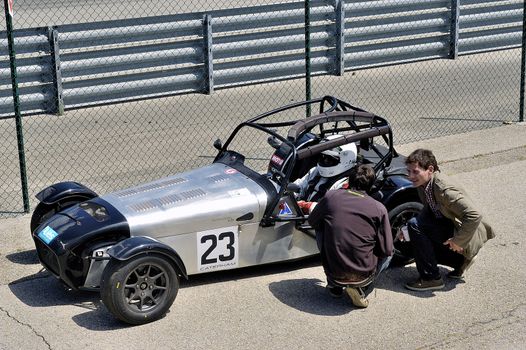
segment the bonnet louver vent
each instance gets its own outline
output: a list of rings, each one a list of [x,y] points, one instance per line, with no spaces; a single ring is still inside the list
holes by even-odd
[[[162,197],[158,199],[154,199],[135,204],[129,206],[130,209],[136,212],[142,212],[151,210],[156,208],[167,207],[177,202],[179,202],[204,196],[207,193],[201,189],[195,189],[188,191],[182,192],[178,194],[173,194]]]
[[[183,192],[179,194],[183,199],[190,199],[200,197],[205,195],[206,193],[204,190],[200,189],[196,189],[184,192]]]
[[[151,210],[157,207],[157,206],[155,202],[156,201],[151,200],[147,201],[139,203],[129,206],[129,208],[136,212],[141,212]]]
[[[229,176],[221,174],[217,175],[211,176],[208,178],[210,179],[214,182],[219,182],[224,181],[229,179]]]
[[[182,200],[182,199],[179,195],[175,194],[167,196],[163,197],[162,196],[159,200],[160,204],[164,206],[172,204]]]
[[[174,179],[167,180],[160,182],[146,185],[139,187],[121,191],[116,194],[120,198],[129,196],[150,191],[165,188],[174,185],[186,182],[188,179],[180,178],[176,178]]]

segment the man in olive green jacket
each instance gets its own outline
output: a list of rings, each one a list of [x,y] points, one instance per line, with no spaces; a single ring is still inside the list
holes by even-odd
[[[430,150],[418,149],[410,154],[405,161],[409,178],[417,189],[424,206],[423,210],[419,215],[408,222],[408,230],[415,256],[415,260],[420,277],[418,280],[406,284],[406,288],[417,291],[434,290],[443,288],[444,284],[437,265],[442,264],[454,268],[447,277],[460,279],[471,265],[480,249],[487,240],[495,237],[491,226],[482,220],[482,216],[475,208],[464,190],[460,187],[452,184],[446,176],[440,173],[436,158]]]

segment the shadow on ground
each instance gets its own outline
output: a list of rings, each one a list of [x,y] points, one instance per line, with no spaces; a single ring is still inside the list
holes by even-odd
[[[23,303],[34,308],[46,308],[71,305],[80,308],[80,312],[71,319],[80,326],[90,330],[103,331],[129,327],[129,325],[119,321],[113,317],[102,303],[99,292],[76,291],[66,286],[48,272],[43,269],[37,273],[29,275],[12,282],[8,285],[12,293]],[[319,259],[315,257],[286,263],[264,265],[193,276],[187,281],[181,281],[181,288],[190,288],[194,286],[207,285],[228,281],[232,281],[266,275],[276,274],[319,265]],[[35,250],[9,254],[8,259],[14,263],[23,264],[29,264],[38,263]]]
[[[291,280],[286,280],[270,283],[269,289],[276,298],[283,303],[300,311],[323,316],[339,316],[347,313],[354,309],[349,299],[345,296],[341,298],[333,298],[328,295],[325,290],[325,283],[317,279],[293,279]]]
[[[422,298],[429,298],[433,297],[438,293],[447,292],[454,289],[459,284],[466,283],[462,280],[458,280],[447,278],[446,274],[451,270],[440,265],[439,268],[444,280],[445,286],[443,289],[431,291],[421,291],[419,292],[406,289],[405,284],[418,278],[419,275],[417,271],[416,266],[413,264],[406,266],[399,266],[390,268],[383,272],[375,282],[375,288],[380,289],[389,290],[394,292],[407,294]]]
[[[31,250],[23,251],[6,255],[6,258],[10,261],[17,264],[28,265],[33,264],[37,264],[39,263],[38,256],[36,252],[36,248]]]
[[[310,279],[299,279],[283,280],[278,282],[274,282],[269,285],[269,289],[274,296],[284,304],[303,312],[325,316],[337,316],[345,314],[356,308],[352,304],[347,295],[337,299],[330,297],[325,288],[327,282],[316,279]],[[369,288],[367,291],[368,296],[374,295],[374,289],[380,289],[389,290],[394,292],[408,294],[420,298],[429,298],[433,297],[438,293],[447,292],[455,288],[459,284],[464,284],[463,280],[454,280],[444,277],[445,286],[442,290],[417,292],[409,290],[405,288],[405,283],[417,278],[418,273],[414,265],[407,266],[398,266],[390,268],[377,278],[374,283],[373,288]],[[450,270],[445,268],[441,268],[441,272],[443,276]]]
[[[67,287],[44,270],[35,274],[29,275],[9,283],[9,288],[16,297],[25,304],[34,308],[45,308],[70,305],[80,308],[80,312],[71,319],[80,326],[90,330],[101,331],[123,328],[130,326],[115,319],[108,311],[102,303],[98,292],[75,291]],[[337,299],[330,297],[325,291],[325,281],[314,278],[283,280],[271,283],[268,288],[273,295],[284,304],[304,312],[325,316],[336,316],[346,314],[355,309],[347,296]],[[189,281],[181,281],[181,288],[187,288],[266,275],[278,274],[305,268],[320,266],[318,256],[293,262],[258,266],[234,270],[191,276]],[[410,291],[404,288],[404,284],[408,281],[416,278],[418,274],[414,265],[390,268],[375,281],[375,288],[390,290],[395,292],[408,294],[421,298],[429,298],[439,293],[446,292],[455,288],[457,284],[464,282],[445,279],[446,287],[438,291],[416,292]],[[35,264],[35,254],[32,250],[11,254],[7,257],[12,262],[20,264]],[[446,274],[447,270],[443,269],[442,274]]]

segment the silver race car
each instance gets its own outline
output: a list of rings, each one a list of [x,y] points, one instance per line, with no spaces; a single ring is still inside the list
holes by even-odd
[[[406,177],[402,158],[394,151],[392,131],[385,119],[330,96],[292,104],[263,114],[238,125],[224,144],[218,139],[213,146],[219,151],[210,165],[101,196],[79,183],[65,182],[55,184],[36,194],[40,202],[32,215],[31,232],[41,264],[72,289],[100,291],[102,300],[110,312],[119,319],[130,324],[147,323],[163,317],[171,306],[178,292],[180,278],[188,279],[190,275],[298,259],[319,254],[313,230],[296,202],[300,199],[298,181],[308,174],[328,151],[352,145],[355,152],[354,163],[370,163],[377,172],[377,180],[371,195],[385,205],[389,211],[394,236],[403,224],[421,209],[417,193]],[[343,172],[325,179],[326,185],[320,193],[343,183],[348,173]],[[395,242],[396,256],[401,262],[411,258],[410,249],[402,242]],[[307,107],[319,107],[319,115],[298,119]]]

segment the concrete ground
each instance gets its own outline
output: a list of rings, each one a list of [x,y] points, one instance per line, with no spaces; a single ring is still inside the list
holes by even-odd
[[[85,347],[104,349],[124,348],[129,349],[155,348],[172,349],[283,349],[353,348],[365,349],[526,349],[526,293],[524,288],[526,257],[524,253],[526,218],[524,214],[526,206],[526,124],[520,123],[501,127],[398,146],[398,151],[405,155],[417,147],[426,147],[434,151],[444,172],[463,184],[497,233],[497,237],[486,244],[464,281],[447,280],[445,290],[420,293],[404,290],[403,283],[418,276],[414,265],[391,268],[378,282],[377,287],[371,295],[369,308],[361,310],[354,308],[348,299],[332,299],[325,294],[323,270],[316,259],[284,264],[197,276],[184,283],[170,311],[165,318],[147,325],[131,327],[116,321],[101,302],[97,294],[80,293],[68,290],[41,268],[37,260],[29,232],[29,215],[0,220],[0,349],[67,349]]]

